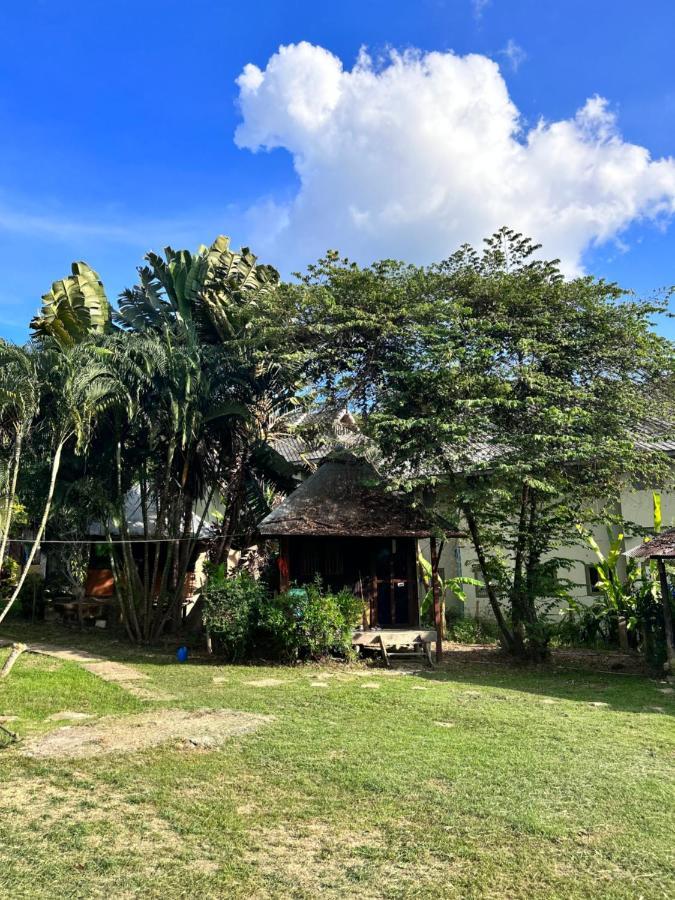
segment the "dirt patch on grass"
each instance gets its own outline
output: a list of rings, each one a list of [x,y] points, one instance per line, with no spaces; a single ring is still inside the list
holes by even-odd
[[[107,660],[81,663],[82,667],[91,673],[106,681],[113,682],[128,682],[142,680],[149,680],[147,675],[127,665],[113,661]]]
[[[16,815],[16,820],[24,830],[48,831],[55,825],[62,822],[78,823],[85,831],[87,825],[109,822],[114,828],[105,834],[108,840],[119,832],[120,825],[143,819],[139,836],[148,841],[148,848],[156,841],[173,851],[180,847],[180,838],[149,806],[128,802],[107,787],[104,795],[93,794],[90,785],[72,783],[66,786],[38,777],[10,782],[3,785],[3,808],[9,816]],[[120,835],[120,848],[124,848],[126,841]],[[97,843],[93,833],[91,843]]]
[[[78,721],[93,718],[91,714],[75,711],[64,710],[64,711],[57,712],[52,714],[47,717],[47,721]]]
[[[248,733],[273,720],[273,716],[247,713],[225,709],[186,710],[168,709],[121,717],[106,717],[90,725],[67,726],[27,741],[19,747],[22,754],[34,758],[67,757],[88,757],[109,753],[129,753],[168,743],[176,744],[185,749],[217,749],[229,737]]]
[[[289,896],[313,898],[318,896],[337,897],[348,896],[359,886],[359,895],[365,897],[375,896],[360,883],[372,865],[372,856],[384,846],[383,838],[377,830],[338,830],[327,822],[311,821],[291,828],[283,827],[262,829],[254,833],[254,845],[245,858],[269,884],[271,889],[257,895],[265,897]],[[292,893],[285,894],[285,887]]]
[[[244,683],[248,686],[260,688],[273,687],[277,687],[287,683],[282,679],[270,677],[252,680]]]

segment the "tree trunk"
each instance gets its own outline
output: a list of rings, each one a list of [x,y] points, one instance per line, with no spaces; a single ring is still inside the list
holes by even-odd
[[[525,654],[531,661],[542,662],[549,657],[548,641],[542,628],[538,627],[537,598],[535,587],[535,573],[541,559],[542,550],[535,531],[537,508],[537,495],[531,488],[528,495],[529,511],[526,536],[527,552],[525,564],[525,576],[522,588],[520,613],[526,629],[526,641]]]
[[[511,597],[512,625],[516,651],[518,655],[526,655],[527,634],[526,630],[527,614],[527,599],[524,592],[523,575],[524,558],[528,536],[527,529],[527,516],[529,500],[529,486],[524,482],[522,486],[519,518],[514,560],[514,570]]]
[[[64,438],[58,443],[52,465],[48,494],[41,521],[29,555],[22,573],[17,584],[4,609],[0,614],[0,623],[2,622],[15,602],[19,595],[36,554],[40,542],[44,534],[51,509],[52,502],[63,449],[67,438]]]
[[[237,456],[227,493],[227,517],[222,537],[219,543],[214,562],[217,565],[223,562],[227,565],[229,555],[238,523],[247,461],[245,452],[241,450]]]
[[[128,589],[124,583],[120,575],[115,556],[114,547],[109,527],[106,527],[106,536],[110,549],[110,562],[115,588],[116,596],[120,604],[120,610],[123,623],[129,639],[133,642],[137,642],[141,637],[133,632],[128,611],[129,596],[125,597],[124,594]]]
[[[508,651],[512,653],[516,652],[514,638],[505,620],[493,585],[491,584],[484,549],[480,538],[480,534],[476,520],[472,510],[468,504],[463,504],[463,512],[467,523],[488,595],[489,602]]]
[[[136,604],[136,600],[142,592],[142,586],[138,570],[131,551],[126,517],[125,500],[122,485],[122,465],[121,438],[118,434],[116,445],[117,495],[119,526],[123,562],[124,566],[127,614],[129,628],[131,632],[137,636],[136,641],[142,637],[142,629],[138,619]]]
[[[443,619],[441,610],[438,571],[439,557],[437,550],[436,539],[433,535],[430,540],[431,576],[432,585],[433,607],[434,623],[436,631],[436,663],[442,662],[443,648]]]
[[[0,672],[0,679],[6,678],[9,674],[12,668],[18,659],[20,655],[28,649],[26,644],[20,643],[14,643],[10,654],[5,662],[1,671]]]
[[[0,572],[1,574],[4,562],[11,524],[12,517],[12,513],[16,492],[23,438],[23,433],[21,429],[17,429],[16,441],[11,466],[10,472],[8,472],[8,488],[3,515],[2,528],[2,539],[0,545]]]

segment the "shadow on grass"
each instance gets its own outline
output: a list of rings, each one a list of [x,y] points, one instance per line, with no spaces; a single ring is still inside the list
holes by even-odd
[[[641,661],[617,652],[601,652],[590,650],[554,650],[549,661],[542,664],[518,663],[496,648],[488,646],[445,650],[443,664],[432,670],[415,670],[414,675],[421,680],[435,683],[458,682],[472,686],[519,691],[546,700],[586,703],[593,707],[633,713],[650,712],[675,715],[675,689],[662,675],[642,669]]]
[[[495,647],[453,645],[445,651],[442,664],[432,669],[402,664],[391,670],[381,669],[376,660],[368,661],[373,673],[395,677],[396,671],[430,684],[459,683],[470,687],[507,690],[525,693],[546,700],[576,702],[623,712],[675,714],[675,687],[657,673],[642,671],[640,661],[622,653],[579,650],[553,650],[551,661],[538,665],[518,663]],[[41,623],[33,625],[13,620],[0,631],[0,640],[48,643],[87,651],[116,662],[186,668],[232,665],[217,657],[209,656],[193,642],[188,662],[178,663],[175,653],[181,641],[172,637],[158,646],[138,646],[130,644],[122,635],[114,637],[108,632]],[[272,667],[281,665],[261,659],[236,664],[236,668]]]

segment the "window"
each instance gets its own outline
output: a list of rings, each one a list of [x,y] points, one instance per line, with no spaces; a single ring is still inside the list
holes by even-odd
[[[488,592],[484,582],[482,572],[479,564],[475,563],[473,566],[473,577],[484,583],[480,586],[475,586],[475,595],[476,599],[488,599]]]
[[[599,577],[600,579],[598,568],[596,565],[588,564],[586,567],[586,576],[587,590],[588,594],[600,593],[600,588],[598,587]]]

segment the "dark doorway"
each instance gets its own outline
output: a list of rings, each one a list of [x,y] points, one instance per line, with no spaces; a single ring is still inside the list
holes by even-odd
[[[412,538],[377,538],[292,536],[288,541],[290,582],[299,585],[310,583],[319,575],[325,587],[331,590],[348,589],[361,596],[369,607],[370,625],[382,627],[416,627],[419,623],[419,615],[416,570],[416,541]]]

